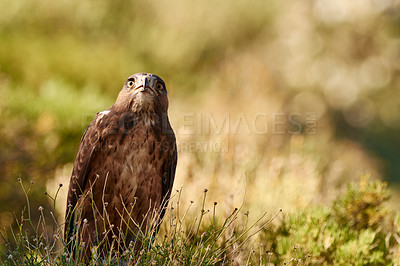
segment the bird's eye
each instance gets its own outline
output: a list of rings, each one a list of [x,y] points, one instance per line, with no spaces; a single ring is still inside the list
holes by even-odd
[[[163,90],[164,87],[163,86],[161,83],[157,83],[156,88],[159,90]]]
[[[129,81],[127,84],[129,88],[130,86],[130,88],[134,86],[135,82],[134,81]]]

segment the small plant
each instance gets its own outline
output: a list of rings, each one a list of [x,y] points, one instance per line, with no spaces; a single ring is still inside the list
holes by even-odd
[[[23,210],[20,219],[16,219],[17,227],[17,231],[14,231],[11,227],[10,231],[4,230],[0,233],[1,238],[5,244],[3,250],[1,250],[0,262],[4,265],[19,265],[23,264],[28,265],[47,264],[54,264],[56,260],[60,260],[63,256],[54,256],[57,254],[61,254],[64,246],[63,234],[61,225],[52,211],[49,212],[51,219],[51,225],[46,220],[44,209],[41,205],[37,210],[32,210],[28,196],[33,183],[31,182],[27,190],[19,177],[18,181],[20,184],[26,198],[26,205]],[[40,212],[38,221],[34,222],[31,216],[34,211]],[[63,185],[60,185],[54,198],[49,196],[49,197],[54,203],[57,197],[59,190]]]
[[[287,216],[282,223],[270,231],[265,231],[262,239],[273,251],[273,263],[291,262],[296,264],[349,265],[388,265],[399,262],[400,243],[398,221],[399,214],[395,215],[386,208],[384,203],[389,199],[389,195],[386,183],[371,180],[366,177],[362,177],[358,185],[349,183],[346,193],[336,199],[331,207],[311,207]]]

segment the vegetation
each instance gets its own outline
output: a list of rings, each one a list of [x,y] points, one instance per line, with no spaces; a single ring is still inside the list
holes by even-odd
[[[102,264],[113,265],[129,264],[142,265],[209,265],[219,263],[225,264],[233,262],[237,259],[242,259],[244,244],[273,220],[278,214],[267,220],[264,215],[255,223],[247,227],[243,225],[239,215],[241,209],[235,208],[229,216],[222,220],[220,215],[216,215],[217,204],[215,201],[213,212],[202,209],[199,216],[188,216],[190,208],[184,210],[180,209],[180,198],[181,192],[177,191],[176,195],[177,199],[170,207],[169,213],[165,225],[158,233],[158,237],[155,241],[156,234],[155,229],[159,226],[157,216],[152,219],[153,229],[147,232],[142,232],[139,250],[135,249],[136,243],[130,243],[124,250],[110,249],[105,256],[97,254],[96,250],[92,248],[92,258],[89,262],[94,265]],[[6,250],[1,252],[0,261],[3,265],[80,265],[85,261],[83,252],[84,244],[78,245],[71,251],[67,248],[67,244],[71,240],[63,238],[63,222],[58,221],[54,214],[54,210],[47,212],[52,218],[51,224],[46,223],[44,208],[40,206],[37,211],[39,212],[39,221],[33,221],[30,214],[36,210],[31,210],[28,194],[30,190],[25,188],[21,180],[19,180],[27,201],[20,220],[17,220],[18,230],[4,230],[0,235],[5,243]],[[205,207],[207,189],[205,189],[201,208]],[[49,196],[54,203],[57,197],[59,189],[54,197]]]
[[[400,214],[388,209],[385,203],[389,197],[388,191],[385,183],[370,180],[363,177],[358,185],[349,184],[346,193],[336,199],[331,207],[310,207],[289,215],[280,225],[271,230],[265,231],[262,239],[268,239],[277,262],[287,262],[324,265],[389,265],[399,263],[400,258],[399,254],[400,248],[399,228]]]
[[[265,214],[253,224],[247,225],[249,213],[240,208],[232,210],[232,213],[223,219],[221,215],[217,215],[218,208],[216,202],[213,203],[213,211],[205,210],[207,191],[205,189],[200,214],[194,216],[189,207],[185,210],[180,209],[180,190],[174,195],[178,198],[172,201],[166,221],[155,239],[155,231],[144,232],[142,246],[136,251],[133,244],[120,251],[114,249],[105,256],[96,255],[96,251],[92,250],[91,265],[119,265],[123,264],[136,265],[225,265],[284,264],[309,265],[313,264],[326,265],[336,264],[369,265],[387,265],[400,263],[400,213],[395,213],[386,206],[389,195],[386,184],[363,177],[359,184],[349,184],[346,192],[337,198],[330,207],[311,207],[281,217],[281,210],[267,218]],[[20,182],[27,199],[27,204],[18,223],[18,231],[4,231],[0,234],[6,244],[6,250],[1,253],[0,261],[4,265],[78,265],[82,263],[81,245],[71,253],[66,249],[66,241],[63,237],[62,225],[54,216],[53,211],[45,212],[44,207],[39,207],[40,219],[36,222],[32,221],[29,201],[28,192]],[[53,219],[51,225],[46,224],[45,213],[51,214]],[[282,221],[276,221],[279,214]]]

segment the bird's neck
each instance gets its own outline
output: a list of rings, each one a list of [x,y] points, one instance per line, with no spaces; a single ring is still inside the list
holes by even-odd
[[[136,108],[137,109],[127,108],[122,109],[120,108],[116,108],[116,106],[114,106],[109,110],[112,112],[116,114],[121,119],[129,118],[141,123],[145,126],[152,126],[150,127],[157,126],[161,126],[169,122],[167,114],[167,112],[163,112],[160,108],[156,109]]]

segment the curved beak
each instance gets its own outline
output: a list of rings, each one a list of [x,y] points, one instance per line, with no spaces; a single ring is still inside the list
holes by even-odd
[[[156,91],[156,90],[151,87],[149,81],[148,77],[147,76],[142,79],[142,84],[139,85],[130,91],[132,92],[137,90],[140,89],[140,91],[144,91],[149,90],[154,94],[158,96],[159,95]]]
[[[143,85],[143,90],[147,90],[145,89],[150,88],[151,89],[150,85],[149,84],[148,78],[146,77],[144,77],[142,87]]]

